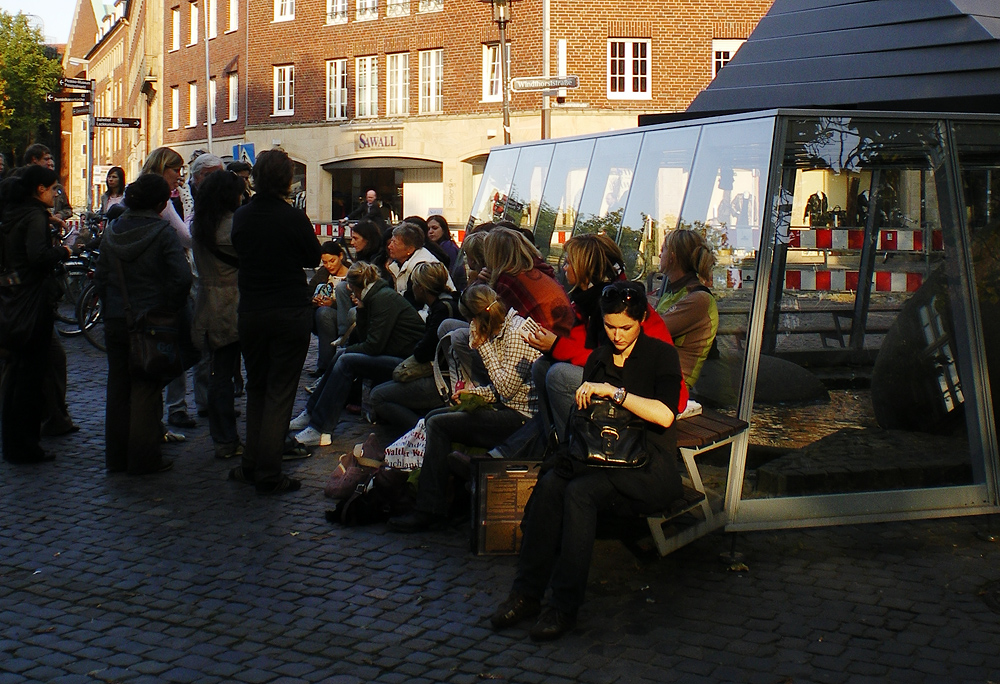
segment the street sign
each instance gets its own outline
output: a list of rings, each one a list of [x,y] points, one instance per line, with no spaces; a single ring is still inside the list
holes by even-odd
[[[99,127],[136,128],[141,128],[141,119],[137,118],[109,117],[94,117],[94,126]]]
[[[46,102],[90,102],[91,98],[91,92],[64,92],[51,92],[46,95]]]
[[[579,80],[577,76],[567,76],[563,77],[524,77],[511,79],[511,89],[516,92],[522,92],[541,91],[565,88],[577,88],[579,85]]]
[[[80,106],[74,106],[72,109],[72,116],[88,115],[90,109],[89,105],[84,105]]]
[[[92,82],[86,79],[72,78],[59,78],[58,83],[59,87],[64,88],[74,89],[91,90],[92,86]]]
[[[245,143],[241,144],[233,145],[232,155],[234,160],[247,162],[252,165],[255,164],[255,143]]]

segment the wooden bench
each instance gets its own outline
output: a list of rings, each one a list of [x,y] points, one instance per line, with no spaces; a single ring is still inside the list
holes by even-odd
[[[701,414],[677,421],[677,440],[679,450],[687,475],[682,498],[676,500],[669,510],[657,515],[647,517],[647,522],[659,555],[664,556],[724,525],[726,521],[724,513],[714,513],[695,459],[699,454],[729,444],[731,454],[732,444],[748,427],[747,422],[704,408]],[[664,533],[664,526],[686,513],[693,513],[700,509],[701,520],[668,536]]]

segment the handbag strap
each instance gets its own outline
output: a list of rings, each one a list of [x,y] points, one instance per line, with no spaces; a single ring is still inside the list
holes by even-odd
[[[126,322],[129,328],[134,327],[134,319],[131,308],[125,279],[120,259],[109,251],[109,255],[115,267],[120,283],[120,288],[122,293],[125,312]]]
[[[217,245],[215,246],[208,247],[210,253],[220,261],[234,268],[239,268],[239,261],[238,257],[224,253]]]

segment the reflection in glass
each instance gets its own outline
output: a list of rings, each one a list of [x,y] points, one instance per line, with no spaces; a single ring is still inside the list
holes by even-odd
[[[557,264],[562,255],[562,246],[569,237],[575,223],[595,143],[594,138],[574,141],[562,142],[556,145],[543,192],[535,228],[535,243],[542,254],[551,264]]]
[[[520,150],[516,148],[502,148],[491,151],[475,203],[470,224],[477,224],[498,221],[503,218],[513,173],[517,162]]]
[[[983,481],[980,448],[970,449],[970,436],[980,439],[969,423],[977,413],[966,408],[974,400],[961,381],[971,366],[965,317],[954,315],[965,306],[957,227],[942,208],[953,204],[945,165],[945,140],[938,123],[824,118],[789,120],[777,199],[773,203],[776,223],[785,227],[775,233],[747,457],[743,497],[756,498],[948,486]]]
[[[642,278],[656,271],[658,264],[658,255],[666,233],[677,226],[700,128],[690,127],[649,132],[644,137],[618,240],[626,261],[629,278]]]
[[[599,139],[596,145],[581,203],[579,216],[574,233],[579,234],[591,234],[603,232],[614,240],[618,234],[626,201],[631,186],[640,145],[643,135],[638,134],[618,135]]]
[[[517,167],[514,173],[510,191],[505,210],[505,218],[515,224],[528,230],[533,230],[553,151],[553,144],[523,147],[517,162]]]

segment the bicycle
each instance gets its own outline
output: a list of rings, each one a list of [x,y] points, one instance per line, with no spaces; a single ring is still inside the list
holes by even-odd
[[[84,288],[76,307],[76,314],[80,329],[85,339],[96,348],[102,352],[106,352],[106,348],[104,336],[104,326],[102,316],[102,303],[97,293],[96,286],[91,279]],[[92,278],[92,272],[88,274],[88,278]]]

